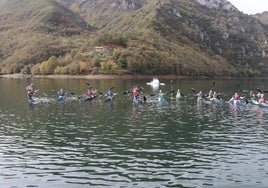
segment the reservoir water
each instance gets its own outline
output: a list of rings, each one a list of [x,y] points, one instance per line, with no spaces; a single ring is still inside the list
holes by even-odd
[[[246,96],[241,90],[253,90],[257,93],[256,88],[268,89],[268,79],[238,80],[234,79],[216,80],[214,85],[211,79],[180,79],[176,80],[160,79],[165,85],[158,88],[153,88],[145,83],[150,79],[103,79],[89,80],[85,79],[13,78],[0,78],[0,187],[39,187],[43,188],[52,187],[76,188],[87,187],[164,187],[197,188],[209,187],[226,188],[266,188],[268,184],[268,109],[249,104],[236,106],[224,102],[222,105],[208,104],[198,104],[196,100],[196,93],[190,88],[207,93],[212,87],[218,91],[224,101],[228,101],[236,90]],[[105,98],[100,96],[91,101],[82,101],[79,96],[89,88],[87,82],[101,93],[112,87],[116,94],[112,102],[104,102]],[[147,100],[143,105],[136,106],[132,104],[132,97],[125,93],[135,85],[144,88],[143,95],[147,96]],[[37,93],[36,104],[29,104],[26,99],[25,86],[32,82],[36,89],[40,89]],[[168,105],[159,105],[156,96],[159,89],[165,92]],[[57,91],[62,87],[68,92],[65,102],[57,101]],[[186,97],[177,103],[172,91],[179,88]]]

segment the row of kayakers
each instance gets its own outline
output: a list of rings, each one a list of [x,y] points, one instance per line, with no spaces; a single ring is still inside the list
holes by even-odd
[[[250,102],[258,103],[263,104],[268,102],[266,101],[264,93],[259,92],[256,96],[253,91],[250,91],[249,98],[250,101],[244,97],[240,97],[240,95],[236,92],[233,97],[229,100],[229,102],[241,100],[242,98],[242,100],[245,99],[247,103]]]
[[[83,100],[87,101],[91,100],[97,96],[97,89],[88,89],[84,95],[80,95],[78,98],[80,99],[83,98]],[[33,102],[33,96],[40,90],[36,90],[34,89],[34,85],[32,82],[30,85],[26,86],[27,96],[29,102]],[[64,101],[66,97],[67,93],[67,92],[62,89],[64,88],[62,88],[57,92],[58,96],[58,101]],[[108,101],[112,100],[114,93],[113,93],[110,88],[105,94],[107,102]],[[103,93],[99,93],[102,95],[103,95]]]
[[[127,93],[133,95],[133,101],[143,102],[147,100],[145,95],[141,100],[141,96],[143,88],[138,88],[138,86],[133,86],[133,88],[129,91],[125,93]],[[210,90],[207,96],[201,92],[203,91],[199,91],[196,95],[198,100],[200,101],[205,99],[214,100],[221,100],[219,96],[215,90]],[[88,89],[84,95],[79,95],[79,99],[83,98],[86,101],[91,100],[96,97],[98,93],[97,89],[91,89]],[[263,93],[260,92],[255,95],[253,91],[251,91],[250,94],[250,100],[254,100],[258,102],[259,103],[266,103],[265,97]],[[27,94],[29,101],[33,101],[32,97],[33,97],[38,90],[34,90],[34,86],[32,82],[31,84],[26,87],[27,93]],[[106,101],[111,101],[114,95],[114,94],[111,87],[104,95],[106,96]],[[237,91],[235,93],[232,97],[228,102],[231,103],[232,101],[236,101],[245,99],[245,97],[240,97]],[[61,88],[58,92],[58,100],[65,100],[65,99],[67,92],[66,92]],[[164,95],[166,94],[161,91],[163,90],[159,90],[158,96],[158,100],[159,102],[164,100]],[[180,100],[184,95],[181,93],[180,89],[178,89],[176,95],[176,100]],[[103,95],[103,92],[99,94]]]

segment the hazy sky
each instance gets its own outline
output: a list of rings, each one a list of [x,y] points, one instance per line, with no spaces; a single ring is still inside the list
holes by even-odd
[[[249,14],[253,14],[260,13],[266,11],[268,11],[268,0],[227,0],[232,4],[236,7],[236,8],[244,13]]]

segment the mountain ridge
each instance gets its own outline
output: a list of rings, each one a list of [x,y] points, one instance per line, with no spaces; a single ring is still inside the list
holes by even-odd
[[[61,46],[54,43],[55,48],[41,58],[29,61],[26,73],[56,74],[60,73],[67,74],[117,73],[140,74],[173,74],[185,76],[252,76],[265,75],[268,71],[267,65],[268,59],[267,35],[268,31],[262,16],[257,17],[243,14],[227,1],[213,0],[149,0],[92,0],[88,1],[82,0],[50,0],[50,5],[58,8],[53,13],[45,11],[49,16],[47,20],[33,19],[39,21],[35,29],[38,35],[46,33],[50,37],[60,35],[62,41],[69,41],[67,45]],[[10,70],[9,63],[3,57],[12,55],[3,52],[0,47],[0,65],[2,73],[19,72],[27,63],[23,62],[17,69]],[[105,46],[110,51],[101,55],[94,51],[94,46]],[[53,70],[44,71],[42,64],[49,65],[48,61],[54,63]],[[56,61],[48,60],[55,55]],[[64,20],[56,14],[65,15]],[[5,4],[4,0],[0,0],[0,5]],[[33,72],[32,67],[39,70]],[[72,24],[66,24],[70,19]]]

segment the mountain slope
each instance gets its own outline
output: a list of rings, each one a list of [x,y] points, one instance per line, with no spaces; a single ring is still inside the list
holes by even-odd
[[[228,62],[235,71],[231,74],[254,74],[259,73],[264,75],[267,71],[267,55],[268,51],[267,40],[267,32],[265,27],[256,19],[239,11],[226,0],[164,0],[160,1],[156,0],[147,1],[119,0],[98,1],[94,0],[89,1],[69,0],[59,0],[67,5],[84,17],[87,21],[99,29],[97,33],[101,34],[106,33],[112,34],[116,33],[126,35],[129,40],[133,36],[148,32],[153,36],[160,36],[158,42],[161,43],[166,40],[166,43],[171,43],[177,51],[173,49],[167,51],[169,58],[174,55],[179,63],[181,60],[181,56],[175,56],[181,54],[182,51],[189,52],[188,56],[198,60],[201,56],[206,57],[205,63],[211,64],[210,60],[214,57],[221,59],[220,62],[212,67],[217,67],[224,72],[226,68],[222,69],[222,64],[226,67],[226,64],[221,62]],[[214,70],[207,67],[207,74],[213,74]],[[180,63],[175,64],[171,67],[183,67]],[[148,46],[145,35],[142,40]],[[154,43],[149,45],[162,45]],[[154,51],[158,54],[157,50],[153,47]],[[185,51],[184,46],[189,50]],[[194,55],[190,53],[194,51]],[[197,65],[202,67],[204,65]]]
[[[82,19],[70,10],[63,6],[52,0],[12,0],[10,1],[0,0],[0,41],[2,45],[0,46],[1,72],[4,73],[10,73],[19,72],[25,65],[37,63],[47,59],[53,55],[58,56],[70,51],[74,47],[73,42],[70,42],[68,38],[78,36],[83,32],[86,32],[90,28],[86,22],[82,21]]]
[[[23,65],[41,63],[40,67],[43,71],[49,62],[55,62],[54,71],[50,69],[49,73],[81,73],[86,69],[86,73],[111,72],[121,72],[133,74],[169,74],[199,76],[245,76],[268,75],[268,64],[267,25],[255,17],[243,14],[226,0],[86,0],[23,0],[23,2],[15,0],[8,1],[0,0],[1,13],[0,25],[0,35],[10,39],[0,41],[5,43],[5,48],[0,46],[1,72],[19,72]],[[103,46],[106,52],[101,54],[94,51],[94,46]],[[54,61],[48,60],[51,56],[55,56]],[[13,16],[11,12],[15,9],[17,13]],[[45,60],[49,61],[40,63]]]

